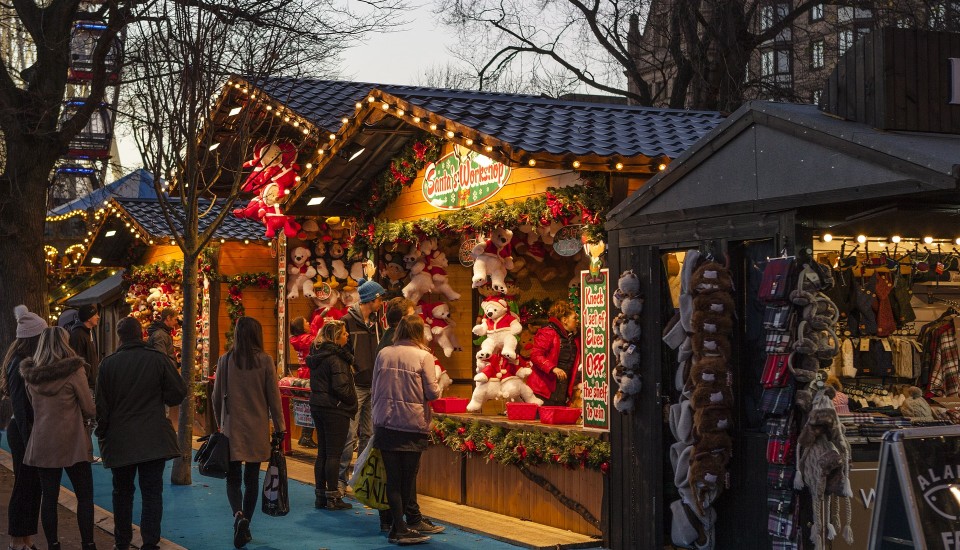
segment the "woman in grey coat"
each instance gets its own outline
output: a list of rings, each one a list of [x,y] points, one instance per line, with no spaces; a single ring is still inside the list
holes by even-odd
[[[268,461],[271,453],[270,428],[269,422],[272,417],[276,438],[286,431],[273,359],[263,352],[263,333],[261,324],[252,317],[240,317],[236,324],[232,350],[219,359],[212,397],[213,410],[221,430],[230,440],[230,466],[227,477],[227,494],[234,516],[234,547],[241,548],[252,539],[249,527],[250,520],[255,510],[259,492],[259,476],[261,462]],[[243,480],[243,490],[241,490],[241,476]]]

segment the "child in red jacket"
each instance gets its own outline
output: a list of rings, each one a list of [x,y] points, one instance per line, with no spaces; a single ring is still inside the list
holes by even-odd
[[[290,325],[290,343],[296,352],[298,358],[299,366],[297,373],[298,378],[304,378],[309,379],[309,370],[306,366],[305,359],[309,354],[311,346],[324,321],[322,315],[314,315],[313,320],[308,327],[305,317],[299,317],[293,320]],[[303,428],[301,436],[298,442],[299,446],[311,449],[318,448],[313,440],[314,428]]]
[[[557,301],[549,310],[550,319],[548,324],[537,331],[530,356],[533,369],[526,381],[536,396],[544,400],[544,405],[557,406],[567,406],[580,379],[580,339],[577,334],[579,325],[579,318],[572,305],[566,301]]]

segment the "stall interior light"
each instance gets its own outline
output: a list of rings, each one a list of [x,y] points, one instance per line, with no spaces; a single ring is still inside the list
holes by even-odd
[[[319,205],[324,201],[325,197],[323,196],[316,196],[311,198],[310,198],[307,204],[309,206],[314,206]]]
[[[575,170],[576,169],[580,168],[581,164],[580,161],[575,160],[572,162],[572,166]]]
[[[658,165],[658,170],[661,171],[665,170],[667,166],[665,163],[662,163]]]
[[[112,237],[116,235],[116,230],[109,230],[103,235],[106,237]]]
[[[830,242],[834,239],[833,238],[832,234],[829,233],[825,233],[822,237],[822,241],[825,242]]]
[[[429,126],[432,131],[436,131],[438,127],[437,124],[430,124],[430,126]]]
[[[348,157],[348,162],[349,162],[355,159],[361,155],[365,150],[365,149],[366,148],[362,147]]]
[[[891,237],[891,242],[895,243],[899,243],[901,242],[901,238],[899,235],[895,235]]]
[[[229,111],[228,116],[232,117],[238,114],[242,111],[242,107],[237,106],[233,108]]]
[[[211,151],[213,151],[217,149],[220,145],[219,141],[209,146],[208,150]]]
[[[864,235],[858,235],[856,238],[857,242],[861,244],[865,243],[867,241],[867,237]]]
[[[932,244],[934,240],[932,236],[926,236],[923,238],[923,242],[926,244]]]
[[[92,257],[91,260],[91,264],[97,265],[101,264],[102,260],[101,258],[97,257]]]

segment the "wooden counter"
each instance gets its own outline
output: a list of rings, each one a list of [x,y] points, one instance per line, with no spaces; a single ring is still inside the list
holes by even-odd
[[[483,455],[456,452],[443,445],[431,445],[423,455],[418,480],[418,492],[425,495],[529,521],[588,535],[601,536],[601,531],[574,511],[565,506],[552,494],[531,480],[517,467],[488,461]],[[604,487],[603,473],[590,469],[569,469],[559,465],[528,465],[532,473],[542,477],[568,498],[579,503],[600,521]],[[479,421],[511,429],[572,432],[599,437],[596,433],[583,431],[579,426],[545,425],[535,421],[511,421],[499,416],[481,416],[470,414],[435,414],[437,418],[449,417],[465,422]]]

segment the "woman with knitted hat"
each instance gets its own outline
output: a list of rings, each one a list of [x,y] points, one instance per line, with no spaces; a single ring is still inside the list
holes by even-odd
[[[28,397],[25,382],[20,373],[20,365],[23,360],[33,356],[36,351],[41,333],[48,325],[41,317],[29,311],[26,306],[20,305],[13,310],[17,322],[16,339],[9,347],[2,362],[0,392],[10,397],[14,412],[7,429],[14,468],[15,479],[8,510],[8,531],[11,538],[9,548],[18,550],[33,548],[32,537],[36,534],[41,500],[41,490],[39,472],[35,467],[22,464],[34,419],[34,412]]]
[[[57,509],[62,473],[66,470],[77,499],[77,520],[84,550],[96,549],[93,537],[93,517],[92,440],[84,424],[96,417],[96,411],[88,385],[84,361],[69,347],[67,330],[57,327],[43,328],[36,353],[21,362],[20,368],[34,411],[34,423],[24,456],[24,464],[38,468],[42,492],[41,521],[49,549],[59,550]]]

